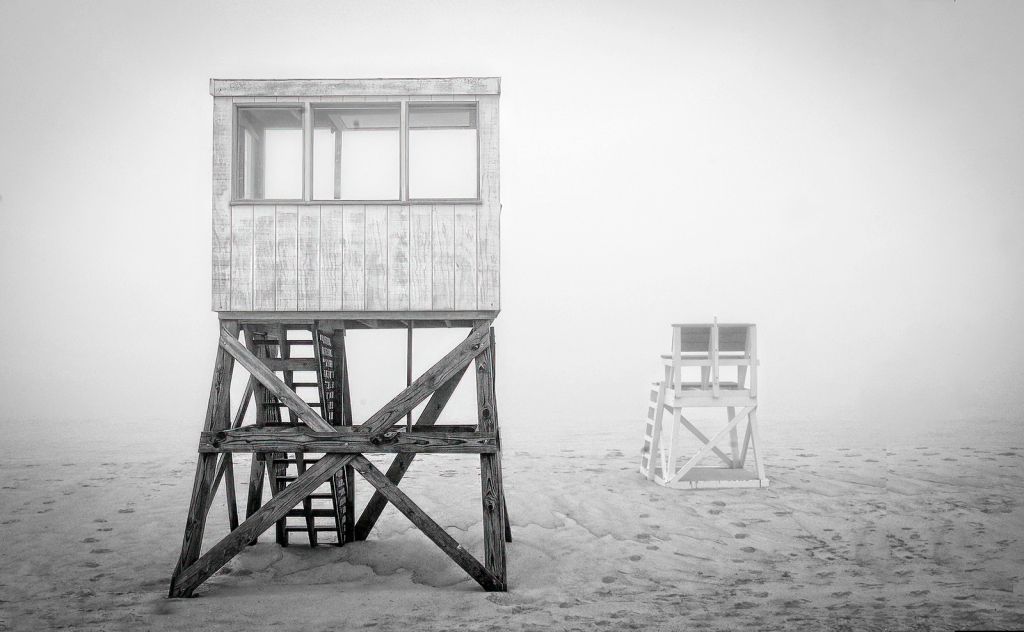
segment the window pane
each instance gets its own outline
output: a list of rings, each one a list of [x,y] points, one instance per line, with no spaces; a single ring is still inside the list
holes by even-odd
[[[411,198],[477,198],[477,188],[477,129],[409,129],[409,193]]]
[[[475,103],[421,104],[409,104],[409,198],[474,198],[478,197],[477,148],[477,111]]]
[[[314,200],[395,200],[399,198],[400,140],[399,132],[400,120],[399,105],[333,108],[314,110],[313,185]]]
[[[238,108],[235,196],[244,199],[302,199],[303,158],[302,109],[293,108]]]
[[[476,109],[473,104],[455,106],[451,105],[442,106],[432,105],[411,105],[409,109],[409,128],[476,128]]]

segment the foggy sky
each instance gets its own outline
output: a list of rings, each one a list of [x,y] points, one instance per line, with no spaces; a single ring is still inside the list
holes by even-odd
[[[1024,2],[885,1],[881,2],[360,2],[0,3],[0,398],[0,428],[22,430],[42,421],[85,430],[117,422],[164,423],[197,433],[205,411],[218,330],[210,307],[212,78],[315,78],[501,76],[501,314],[497,321],[499,404],[505,429],[643,423],[649,382],[657,378],[673,322],[752,322],[758,324],[763,430],[798,427],[885,435],[941,425],[969,430],[977,420],[1020,423],[1024,390],[1024,38]],[[405,384],[401,339],[354,357],[353,370],[392,376],[354,382],[357,411],[371,412]],[[419,355],[420,364],[444,352],[442,340]]]

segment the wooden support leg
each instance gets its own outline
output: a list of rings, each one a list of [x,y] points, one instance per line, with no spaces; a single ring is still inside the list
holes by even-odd
[[[340,363],[337,368],[340,372],[340,379],[338,386],[341,390],[339,399],[341,407],[341,425],[350,426],[354,424],[352,411],[346,342],[345,337],[346,333],[344,329],[334,331],[331,336],[333,353],[336,358],[340,358]],[[344,517],[343,530],[345,543],[355,541],[355,472],[351,465],[345,467],[344,474],[338,479],[344,482]]]
[[[302,501],[304,517],[307,529],[307,534],[310,547],[317,547],[317,536],[315,526],[315,521],[312,512],[312,501],[308,496]],[[306,471],[306,465],[303,452],[297,452],[295,456],[297,475],[300,475]]]
[[[192,564],[199,558],[205,527],[206,520],[215,490],[218,454],[200,454],[198,460],[196,474],[188,516],[186,522],[181,552],[172,577],[170,591],[173,595],[175,588],[175,582],[181,572]],[[203,426],[205,431],[221,430],[230,427],[230,384],[235,360],[222,348],[218,348],[206,419]],[[229,322],[223,327],[227,334],[237,337],[239,330],[237,323]]]
[[[466,371],[465,367],[434,393],[416,422],[416,426],[430,426],[434,424],[455,390]],[[387,505],[388,501],[384,494],[378,491],[374,493],[354,527],[354,540],[365,540],[368,536],[379,517]],[[403,453],[397,455],[388,469],[386,476],[395,485],[399,484],[415,457],[415,453]]]
[[[213,484],[216,473],[217,454],[200,454],[198,462],[194,486],[187,519],[181,552],[172,576],[170,591],[170,596],[174,596],[175,582],[182,570],[190,566],[199,558],[205,526],[206,519],[214,491]]]
[[[229,527],[232,531],[237,528],[239,524],[233,465],[232,457],[230,453],[223,454],[224,474],[224,481],[227,500],[229,523]]]
[[[505,541],[506,531],[505,501],[502,484],[500,452],[492,454],[481,454],[481,478],[484,538],[484,560],[487,570],[498,582],[502,591],[507,590]],[[491,343],[488,349],[476,357],[478,414],[480,432],[497,432],[498,420],[495,395],[493,365],[494,334],[493,327],[490,331]]]
[[[285,487],[284,483],[278,479],[287,475],[287,454],[281,453],[272,453],[267,456],[268,473],[270,480],[272,496],[277,497]],[[286,529],[286,519],[283,515],[276,523],[275,532],[275,538],[277,543],[282,546],[288,546],[288,533]]]
[[[259,510],[262,505],[263,492],[263,488],[266,471],[266,464],[263,454],[254,453],[251,459],[249,485],[246,512],[246,520]],[[252,539],[248,544],[254,544],[258,541],[258,536]]]
[[[424,512],[381,472],[362,455],[356,455],[352,462],[356,470],[372,485],[379,491],[429,538],[483,587],[489,591],[505,591],[505,583],[496,577],[457,542],[439,525]]]

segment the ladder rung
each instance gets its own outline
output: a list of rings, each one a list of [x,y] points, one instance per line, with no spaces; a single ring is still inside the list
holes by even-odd
[[[280,402],[267,402],[263,404],[269,406],[283,407],[287,407],[287,404]],[[322,403],[318,402],[307,402],[307,405],[311,407],[322,407]]]
[[[301,387],[319,387],[319,383],[315,382],[295,382],[291,385],[296,388]]]
[[[315,532],[337,532],[337,526],[315,526],[314,529]],[[307,527],[303,526],[288,526],[284,528],[286,532],[308,532]]]
[[[312,517],[335,517],[334,509],[312,509],[311,512]],[[303,509],[292,509],[285,515],[293,517],[304,517],[306,514]]]

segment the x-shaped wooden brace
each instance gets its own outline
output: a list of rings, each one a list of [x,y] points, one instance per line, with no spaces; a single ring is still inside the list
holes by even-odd
[[[349,463],[391,503],[404,514],[427,536],[488,591],[506,590],[503,568],[503,553],[488,551],[488,560],[497,557],[502,563],[493,566],[497,572],[493,573],[463,548],[393,483],[361,454],[330,453],[324,456],[207,552],[196,559],[201,542],[210,493],[193,495],[193,505],[206,503],[203,511],[191,510],[181,557],[171,582],[169,597],[189,597],[195,589],[298,503]],[[372,440],[380,437],[431,394],[457,380],[473,360],[490,348],[490,321],[475,328],[464,341],[360,426]],[[302,400],[262,362],[239,342],[236,327],[221,329],[220,346],[313,430],[323,432],[337,431]],[[231,365],[219,355],[206,427],[211,428],[211,419],[226,417],[227,398],[219,391],[225,387],[224,373],[230,374]],[[488,519],[501,522],[506,518],[499,502]],[[197,489],[203,484],[203,465],[201,460],[197,477]],[[485,540],[504,544],[499,535]]]
[[[678,481],[703,459],[716,449],[717,444],[723,440],[729,435],[730,431],[738,425],[742,419],[746,418],[755,407],[749,406],[744,408],[721,430],[710,440],[704,439],[705,445],[678,471],[666,482],[673,483]]]

